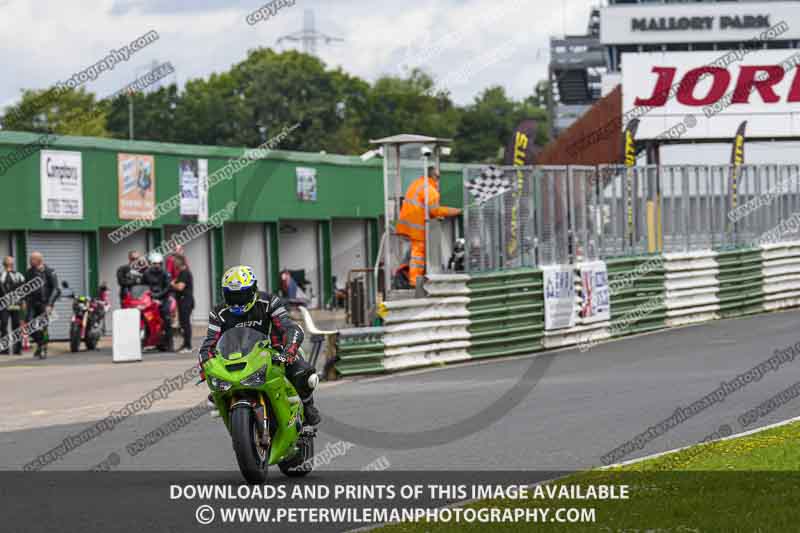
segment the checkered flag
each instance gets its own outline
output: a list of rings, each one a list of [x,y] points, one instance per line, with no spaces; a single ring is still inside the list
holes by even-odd
[[[490,199],[507,191],[511,188],[510,181],[504,177],[504,171],[501,169],[490,166],[482,169],[479,176],[469,180],[465,185],[469,192],[479,205],[484,203]]]

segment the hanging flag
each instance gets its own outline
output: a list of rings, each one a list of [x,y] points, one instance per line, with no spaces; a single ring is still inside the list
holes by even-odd
[[[505,166],[526,166],[534,164],[536,151],[535,139],[538,125],[535,119],[524,119],[517,127],[513,133],[505,152]],[[519,238],[518,217],[520,209],[520,201],[525,189],[525,173],[519,169],[516,174],[511,201],[511,225],[507,243],[507,257],[514,257],[518,249]]]
[[[635,136],[639,123],[639,119],[632,119],[627,125],[623,133],[624,161],[626,169],[626,176],[625,187],[626,199],[627,229],[628,245],[633,248],[634,240],[634,207],[633,200],[634,192],[633,188],[634,178],[634,173],[633,168],[636,164],[636,151]]]
[[[737,208],[737,194],[738,182],[741,171],[741,167],[744,163],[744,154],[745,134],[747,123],[746,119],[740,125],[737,130],[732,146],[731,161],[730,185],[731,195],[731,211]]]

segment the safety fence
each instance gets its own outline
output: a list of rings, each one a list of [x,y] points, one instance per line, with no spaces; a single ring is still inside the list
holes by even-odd
[[[384,327],[339,330],[336,343],[337,359],[335,368],[340,376],[371,374],[478,359],[525,354],[568,346],[576,346],[586,352],[598,342],[633,334],[800,306],[800,241],[766,244],[753,248],[722,251],[705,250],[609,259],[605,263],[610,299],[610,319],[597,320],[584,316],[586,301],[582,293],[586,285],[580,281],[580,264],[574,265],[575,281],[574,313],[577,317],[573,327],[546,330],[545,325],[544,277],[541,269],[524,267],[490,273],[430,275],[426,280],[426,298],[384,302],[381,307]]]
[[[621,165],[579,166],[487,167],[469,166],[464,169],[464,213],[467,250],[467,272],[478,272],[529,266],[571,264],[592,259],[711,250],[745,249],[797,239],[800,228],[800,164],[763,164],[759,165],[647,165],[627,167]]]

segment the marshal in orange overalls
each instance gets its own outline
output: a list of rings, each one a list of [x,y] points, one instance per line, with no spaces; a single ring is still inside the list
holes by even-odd
[[[407,189],[401,209],[399,220],[396,227],[397,234],[405,236],[410,240],[411,248],[409,270],[409,282],[412,287],[416,287],[416,277],[424,275],[426,260],[425,225],[425,176],[420,176]],[[430,217],[450,217],[460,215],[461,209],[440,206],[440,197],[438,176],[428,176],[428,194],[427,203]]]

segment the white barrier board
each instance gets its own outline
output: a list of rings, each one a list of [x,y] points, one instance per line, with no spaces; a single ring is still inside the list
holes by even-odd
[[[140,311],[137,309],[124,309],[120,310],[115,310],[112,315],[113,362],[121,362],[142,361],[141,345],[139,336],[140,316]]]
[[[583,323],[590,323],[610,320],[610,302],[607,269],[604,261],[593,261],[577,264],[581,277],[582,301],[580,313]]]
[[[542,266],[543,276],[545,329],[549,330],[574,327],[576,320],[574,276],[574,269],[570,266]]]

